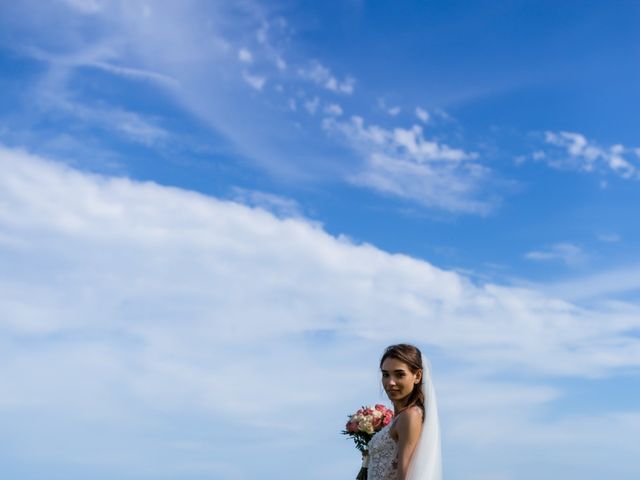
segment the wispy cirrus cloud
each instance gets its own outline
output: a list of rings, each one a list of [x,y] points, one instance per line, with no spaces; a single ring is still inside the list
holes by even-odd
[[[383,150],[408,155],[418,163],[437,162],[459,163],[463,161],[476,159],[479,154],[450,147],[448,145],[425,139],[422,127],[417,124],[408,129],[399,127],[391,129],[387,129],[376,125],[365,125],[364,118],[353,115],[349,121],[338,122],[327,118],[322,125],[328,133],[334,132],[342,134],[346,140],[355,146],[367,151],[372,147],[378,147]]]
[[[536,261],[560,261],[569,266],[576,266],[584,264],[587,260],[588,256],[581,247],[572,243],[564,242],[555,244],[546,249],[534,250],[526,253],[524,257],[529,260]]]
[[[614,298],[617,296],[632,295],[636,298],[640,298],[640,265],[636,264],[631,264],[626,266],[613,268],[588,275],[553,283],[545,286],[541,286],[541,288],[558,295],[571,301],[583,301],[587,300]]]
[[[198,2],[154,5],[146,8],[108,3],[92,14],[93,21],[102,26],[95,36],[84,42],[69,42],[63,55],[48,52],[44,43],[32,49],[31,54],[51,65],[49,81],[40,83],[40,91],[52,98],[63,98],[79,112],[89,112],[95,105],[78,96],[69,96],[70,86],[80,70],[87,67],[135,81],[153,81],[166,92],[166,100],[176,102],[192,115],[202,119],[217,133],[229,141],[238,156],[249,158],[276,176],[294,181],[344,181],[369,188],[375,192],[405,199],[421,207],[460,212],[487,213],[496,203],[497,194],[487,195],[481,192],[491,180],[491,171],[478,162],[476,153],[450,147],[444,143],[426,138],[420,126],[386,129],[354,120],[321,125],[330,136],[318,136],[311,146],[305,130],[316,129],[322,120],[318,112],[331,117],[349,115],[349,104],[337,105],[334,94],[356,95],[355,78],[347,73],[339,76],[322,62],[289,55],[280,39],[287,36],[288,26],[284,20],[272,17],[262,8],[249,2],[232,12],[217,4],[205,22],[197,11]],[[161,145],[161,121],[129,113],[125,123],[115,117],[128,111],[123,105],[104,105],[100,107],[114,120],[102,123],[130,139],[150,145]],[[334,156],[337,144],[347,144],[351,153],[347,162]],[[224,21],[239,14],[251,35],[233,29],[233,21]],[[51,12],[74,30],[72,16]],[[398,104],[384,110],[395,118],[402,110]],[[417,109],[416,114],[422,122],[430,118],[426,110]],[[292,131],[290,125],[297,122],[301,129]]]
[[[427,111],[420,107],[416,107],[415,112],[416,116],[424,123],[427,123],[431,117],[431,116]]]
[[[312,115],[316,115],[315,114],[318,109],[320,105],[320,98],[316,96],[304,102],[304,107],[307,112]]]
[[[246,72],[242,75],[246,83],[256,90],[261,91],[264,87],[266,83],[267,78],[263,76],[255,75]]]
[[[285,197],[272,193],[235,187],[233,191],[232,199],[237,202],[248,206],[261,208],[266,210],[281,218],[298,217],[302,217],[301,208],[298,202],[290,198]]]
[[[553,150],[538,150],[531,155],[535,160],[542,161],[555,168],[573,170],[591,173],[603,173],[610,172],[624,178],[633,179],[639,178],[640,156],[636,153],[636,149],[617,144],[606,147],[602,146],[579,133],[563,131],[559,132],[553,132],[547,131],[545,135],[545,143],[557,148]]]
[[[106,3],[104,0],[63,0],[62,4],[63,3],[72,8],[81,12],[85,14],[94,14],[100,12],[104,7]]]
[[[620,241],[621,240],[621,236],[619,234],[615,233],[602,233],[597,236],[597,239],[602,242],[609,243],[616,243]]]
[[[331,103],[326,105],[323,111],[325,114],[330,115],[337,116],[341,116],[344,112],[342,108],[339,104],[333,103]]]
[[[417,202],[425,206],[444,210],[471,213],[487,213],[492,207],[492,201],[481,198],[479,193],[484,183],[489,180],[491,170],[474,161],[479,157],[477,153],[451,147],[445,144],[425,138],[422,127],[417,125],[407,128],[400,127],[389,129],[374,125],[366,125],[363,117],[353,116],[350,120],[340,121],[330,118],[324,118],[323,127],[327,133],[338,137],[362,156],[364,164],[359,171],[350,177],[353,182],[387,194]]]
[[[166,143],[173,135],[162,126],[160,119],[99,100],[88,101],[73,93],[68,83],[70,74],[67,62],[58,63],[54,60],[50,71],[33,88],[32,103],[42,113],[64,115],[78,123],[78,128],[85,131],[90,128],[95,127],[105,131],[113,132],[131,141],[148,146],[156,146]],[[150,76],[149,72],[134,75],[138,78],[158,80],[155,76]],[[165,78],[161,76],[161,82],[166,85]],[[124,75],[130,78],[130,71]],[[117,75],[123,75],[118,69]],[[84,65],[83,62],[76,65]]]
[[[253,56],[249,50],[245,48],[241,48],[238,53],[238,59],[242,62],[249,64],[253,62]]]
[[[283,178],[304,178],[310,165],[300,166],[290,159],[299,157],[291,153],[304,150],[307,159],[321,154],[308,149],[309,142],[293,135],[282,126],[290,124],[291,118],[278,107],[278,100],[286,106],[291,83],[298,88],[302,79],[311,87],[317,86],[312,79],[305,80],[285,65],[286,54],[277,42],[287,29],[286,22],[272,17],[252,1],[233,8],[219,4],[191,1],[169,4],[140,5],[115,2],[103,2],[89,15],[75,4],[59,9],[48,6],[37,7],[38,19],[20,23],[25,30],[39,30],[38,18],[46,16],[68,34],[55,37],[55,48],[51,48],[53,34],[45,29],[40,37],[34,34],[29,37],[28,47],[19,47],[16,52],[45,63],[49,67],[41,79],[31,86],[38,96],[49,99],[64,98],[67,104],[52,101],[42,106],[51,110],[69,106],[70,101],[80,110],[89,110],[96,106],[95,98],[87,98],[72,88],[88,69],[134,81],[153,81],[159,88],[157,92],[158,103],[174,107],[178,104],[186,115],[203,120],[217,135],[226,138],[237,156],[253,160],[255,164]],[[23,18],[30,4],[8,6],[6,18]],[[128,111],[124,104],[110,105],[103,99],[102,110],[119,112]],[[111,99],[127,100],[126,91]],[[130,121],[127,129],[130,133],[133,128]],[[93,29],[84,28],[89,21]],[[254,91],[256,95],[247,95],[248,90]],[[242,25],[235,27],[240,18]]]
[[[330,69],[323,65],[319,61],[315,60],[310,62],[309,66],[301,68],[298,71],[300,77],[311,81],[327,90],[337,93],[350,95],[354,93],[356,81],[354,77],[349,75],[345,76],[343,80],[340,80],[332,73]]]
[[[178,83],[175,78],[156,71],[120,64],[123,60],[120,49],[115,45],[97,43],[98,44],[73,50],[66,53],[53,53],[31,45],[18,47],[17,51],[31,58],[45,62],[57,69],[94,68],[118,76],[129,79],[155,82],[159,85],[170,88],[178,88]]]

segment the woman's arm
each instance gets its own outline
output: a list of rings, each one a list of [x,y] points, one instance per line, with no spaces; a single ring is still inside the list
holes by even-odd
[[[418,442],[422,428],[422,410],[418,407],[413,407],[401,413],[398,419],[396,427],[398,435],[398,458],[399,480],[405,480],[407,475],[410,462]]]

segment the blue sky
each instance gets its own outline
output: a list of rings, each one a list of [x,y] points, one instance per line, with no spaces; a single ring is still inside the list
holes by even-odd
[[[134,2],[66,0],[0,6],[0,290],[2,347],[0,460],[11,478],[170,478],[193,479],[298,478],[302,468],[310,479],[353,475],[359,466],[356,452],[339,434],[346,413],[364,403],[384,400],[374,366],[384,346],[395,341],[415,341],[432,360],[443,425],[445,476],[451,479],[501,480],[539,478],[637,478],[640,341],[640,225],[634,211],[640,197],[640,141],[638,137],[640,9],[635,2],[233,2]]]

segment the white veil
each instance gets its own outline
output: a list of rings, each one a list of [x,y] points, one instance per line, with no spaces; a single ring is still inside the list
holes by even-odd
[[[439,423],[436,396],[431,377],[431,371],[430,364],[427,358],[423,354],[422,358],[423,366],[423,378],[422,385],[425,401],[425,413],[423,426],[419,440],[412,457],[408,472],[407,480],[442,480],[442,467],[441,450],[440,427]]]

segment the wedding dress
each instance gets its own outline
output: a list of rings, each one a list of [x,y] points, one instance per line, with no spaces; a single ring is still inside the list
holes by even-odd
[[[393,422],[391,422],[374,435],[368,444],[369,456],[367,480],[398,480],[397,459],[397,446],[396,441],[390,436],[390,430]]]
[[[413,453],[406,480],[442,480],[442,470],[440,432],[435,391],[431,380],[430,365],[427,359],[423,356],[424,378],[422,385],[425,402],[425,412],[423,427],[416,447]],[[394,422],[390,423],[374,435],[369,443],[368,480],[405,480],[400,478],[397,464],[397,444],[390,434],[390,429]]]

